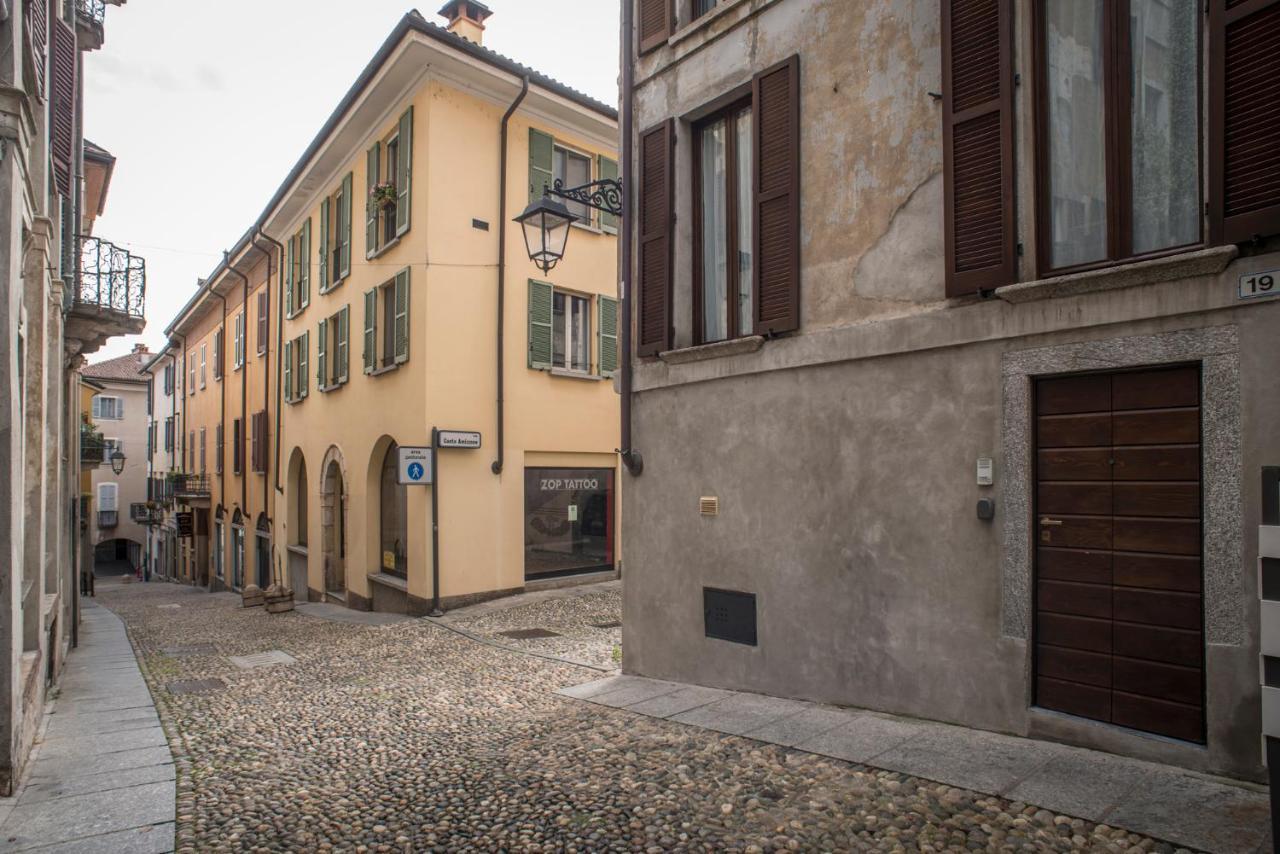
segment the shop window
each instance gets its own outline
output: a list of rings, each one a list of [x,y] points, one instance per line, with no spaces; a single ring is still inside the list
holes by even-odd
[[[407,499],[408,488],[398,482],[398,445],[392,441],[384,456],[380,479],[380,571],[407,578],[407,536],[408,522]]]
[[[525,474],[525,578],[534,578],[613,569],[613,520],[614,510],[613,471],[609,469],[549,468],[526,468]]]

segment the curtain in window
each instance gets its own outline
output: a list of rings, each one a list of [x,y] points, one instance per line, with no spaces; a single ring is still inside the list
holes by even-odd
[[[1198,4],[1173,0],[1131,0],[1132,112],[1133,252],[1139,254],[1197,242],[1200,231],[1198,88]]]
[[[1107,217],[1103,56],[1103,0],[1056,0],[1045,4],[1049,116],[1048,169],[1052,238],[1050,263],[1055,267],[1065,267],[1105,259],[1107,252]]]
[[[753,135],[752,110],[748,108],[738,114],[736,123],[737,193],[738,228],[737,241],[739,271],[738,286],[738,301],[739,333],[745,335],[751,333],[753,326],[753,179]]]
[[[727,271],[726,266],[727,238],[726,141],[726,122],[721,119],[701,130],[701,150],[702,282],[702,310],[703,318],[702,341],[709,342],[722,340],[728,336],[727,305]]]

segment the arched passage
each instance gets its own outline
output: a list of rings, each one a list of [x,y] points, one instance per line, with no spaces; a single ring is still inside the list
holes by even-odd
[[[304,602],[309,600],[308,541],[308,473],[304,455],[300,448],[295,448],[289,458],[286,480],[286,510],[284,518],[285,533],[284,540],[288,582],[294,591],[295,600]]]
[[[347,493],[344,467],[341,452],[334,446],[326,455],[322,470],[321,495],[321,515],[323,560],[326,592],[345,598],[346,586],[346,561],[347,527],[346,523]]]

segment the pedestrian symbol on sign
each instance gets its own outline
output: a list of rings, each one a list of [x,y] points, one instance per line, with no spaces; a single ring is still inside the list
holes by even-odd
[[[414,462],[408,468],[408,475],[412,480],[417,481],[421,480],[424,474],[424,467],[419,463]]]

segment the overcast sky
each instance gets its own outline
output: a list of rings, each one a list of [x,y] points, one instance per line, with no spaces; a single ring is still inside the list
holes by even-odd
[[[246,231],[352,83],[405,12],[412,0],[132,0],[122,7],[108,6],[105,47],[87,56],[85,78],[86,137],[118,157],[103,216],[94,232],[143,256],[147,263],[147,327],[141,338],[153,351],[164,344],[163,330],[194,292],[197,277],[208,276],[222,255]],[[487,23],[485,45],[610,104],[617,103],[619,0],[484,0],[494,13]],[[139,338],[119,338],[91,357],[92,362],[127,353]],[[435,13],[444,0],[418,8],[432,22],[444,22]]]

